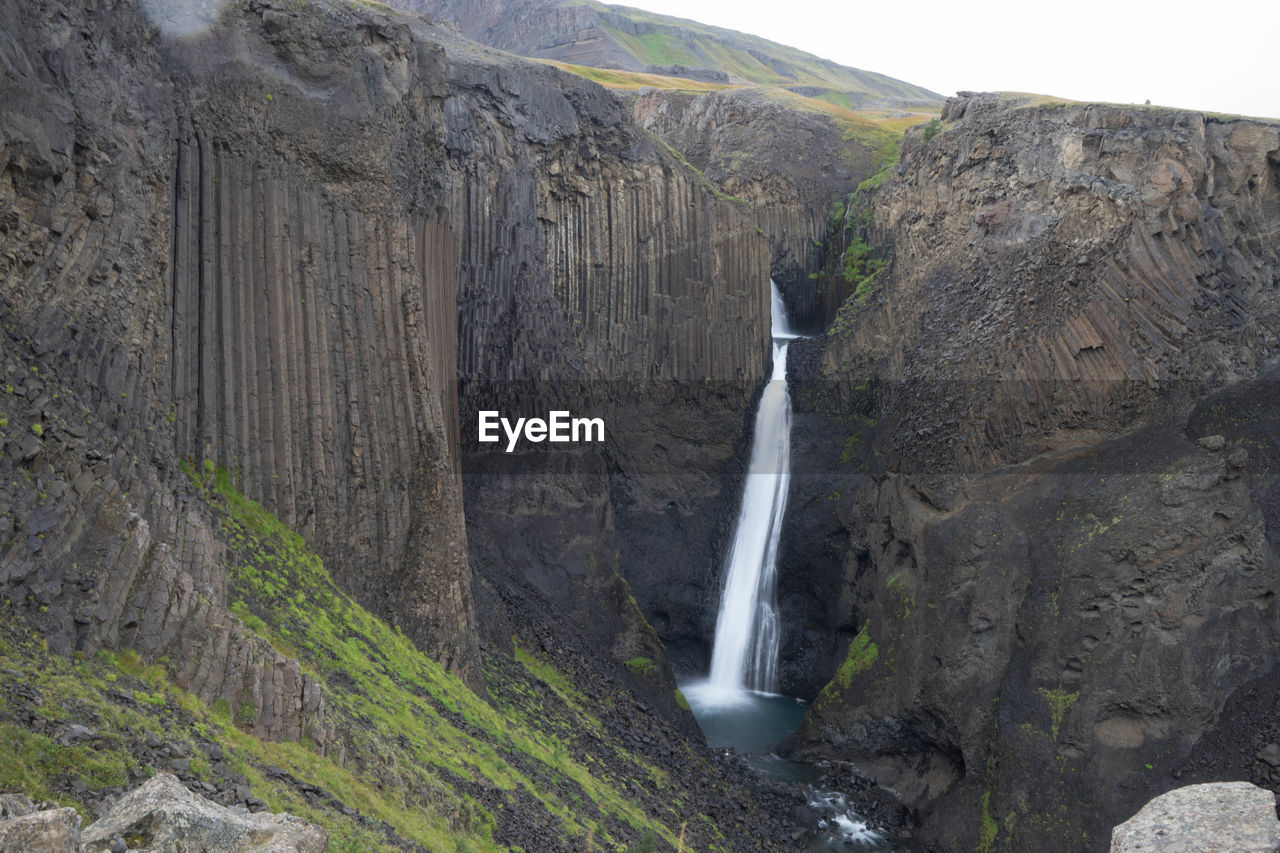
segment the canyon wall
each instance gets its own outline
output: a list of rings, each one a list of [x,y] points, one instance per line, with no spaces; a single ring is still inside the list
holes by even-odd
[[[5,490],[12,517],[4,563],[7,592],[71,649],[130,643],[148,623],[119,615],[134,604],[132,591],[86,623],[68,617],[167,562],[158,555],[209,539],[210,545],[162,573],[220,614],[218,532],[183,508],[183,493],[208,462],[315,546],[339,584],[476,687],[481,686],[474,590],[485,600],[484,636],[505,648],[527,619],[611,648],[612,667],[634,658],[657,662],[634,682],[678,718],[662,647],[643,618],[678,609],[646,598],[639,609],[625,579],[644,571],[645,589],[681,588],[679,623],[697,659],[718,588],[715,530],[733,510],[751,395],[768,365],[768,246],[751,221],[633,122],[625,106],[596,84],[474,45],[421,19],[338,4],[319,8],[256,2],[182,14],[127,3],[5,11],[6,43],[4,181],[5,370],[13,389],[8,465],[28,473]],[[484,468],[463,483],[463,462],[475,455],[474,411],[551,400],[587,406],[609,423],[608,449]],[[84,552],[119,519],[97,511],[104,500],[146,531],[144,555],[115,563],[88,579],[67,571],[68,554]],[[72,446],[100,439],[97,455],[57,469],[54,492],[37,472],[53,452],[24,444],[54,440],[65,421]],[[163,643],[141,645],[154,656],[175,652],[173,614]],[[463,511],[463,489],[474,506],[471,557]],[[616,604],[611,618],[592,613],[597,592]],[[517,516],[529,541],[510,536]]]
[[[771,276],[782,292],[794,327],[814,332],[827,326],[850,291],[842,282],[821,289],[810,277],[824,265],[834,203],[844,201],[896,149],[897,139],[891,132],[847,111],[793,97],[780,89],[722,89],[698,94],[649,88],[634,98],[633,111],[638,122],[657,135],[703,173],[720,190],[735,199],[756,218],[756,225],[769,239]]]
[[[969,95],[948,102],[938,134],[908,133],[897,176],[879,192],[869,236],[894,256],[868,296],[847,302],[829,333],[792,360],[798,449],[826,463],[792,494],[817,538],[841,550],[841,587],[812,618],[841,641],[842,661],[789,747],[795,754],[848,759],[917,808],[925,844],[984,849],[1106,849],[1109,830],[1154,794],[1192,780],[1265,772],[1253,755],[1274,733],[1267,722],[1280,620],[1274,602],[1280,559],[1276,549],[1274,356],[1280,339],[1280,125],[1169,110],[1064,104]],[[796,561],[792,589],[831,585]]]
[[[245,652],[219,589],[226,582],[208,524],[186,511],[180,461],[229,469],[237,484],[311,539],[346,588],[477,687],[480,675],[462,523],[453,383],[455,325],[452,236],[425,175],[438,174],[441,59],[388,19],[345,15],[348,32],[271,6],[229,7],[220,22],[148,18],[132,3],[67,8],[55,3],[5,9],[5,132],[3,153],[5,364],[11,401],[25,407],[10,419],[8,464],[24,475],[8,483],[15,536],[4,556],[6,593],[57,637],[75,625],[77,649],[130,644],[155,657],[168,654],[178,672],[197,667],[259,672],[210,689],[238,702],[241,690],[263,705],[255,683],[285,666],[270,649]],[[85,446],[86,458],[59,458],[49,447],[15,453],[23,437]],[[123,534],[135,546],[105,560],[96,542]],[[292,695],[277,702],[309,705],[294,663]],[[176,38],[171,27],[198,25],[198,37]]]
[[[701,666],[719,592],[718,531],[734,511],[751,397],[768,368],[768,246],[750,219],[639,127],[619,99],[594,84],[533,64],[516,76],[473,44],[446,40],[452,96],[445,103],[450,212],[458,230],[459,367],[468,528],[489,643],[506,648],[522,622],[545,618],[552,633],[570,631],[617,663],[646,658],[666,673],[664,649],[645,622],[650,620],[690,670]],[[477,411],[495,409],[512,418],[542,416],[555,408],[605,420],[605,445],[534,447],[512,454],[477,442]],[[654,685],[633,679],[660,704],[676,714],[668,677]]]

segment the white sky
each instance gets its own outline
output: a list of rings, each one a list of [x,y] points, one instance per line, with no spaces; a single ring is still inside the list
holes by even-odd
[[[1078,0],[1074,2],[919,0],[861,3],[845,0],[605,0],[759,35],[853,67],[879,72],[923,86],[947,96],[959,90],[1009,90],[1049,94],[1071,99],[1154,104],[1246,115],[1280,117],[1280,0],[1170,0],[1161,4],[1147,0]]]

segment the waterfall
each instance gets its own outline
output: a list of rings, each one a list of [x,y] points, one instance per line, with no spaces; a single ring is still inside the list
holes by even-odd
[[[775,693],[779,629],[775,591],[777,553],[789,487],[791,407],[786,381],[786,360],[788,341],[796,337],[789,327],[778,288],[771,281],[771,323],[773,342],[773,370],[757,408],[751,455],[727,569],[717,622],[709,686],[717,691],[738,692],[746,690]]]

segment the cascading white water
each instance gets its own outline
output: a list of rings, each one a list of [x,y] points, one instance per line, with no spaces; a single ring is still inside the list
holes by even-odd
[[[776,558],[789,487],[791,407],[786,381],[786,360],[788,341],[798,336],[790,330],[779,291],[771,281],[771,322],[773,342],[773,371],[758,405],[751,456],[726,575],[716,628],[709,687],[727,698],[746,689],[774,693],[779,634],[775,595]]]

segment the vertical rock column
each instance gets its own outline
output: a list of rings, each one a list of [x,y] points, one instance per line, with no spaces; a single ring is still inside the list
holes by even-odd
[[[336,579],[370,609],[403,626],[418,644],[477,685],[478,674],[457,461],[456,344],[453,237],[444,213],[423,215],[386,207],[359,208],[328,195],[290,167],[236,157],[197,130],[179,140],[174,188],[172,302],[172,394],[177,453],[196,463],[208,458],[233,471],[239,488],[264,504],[317,547]]]

